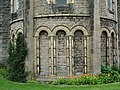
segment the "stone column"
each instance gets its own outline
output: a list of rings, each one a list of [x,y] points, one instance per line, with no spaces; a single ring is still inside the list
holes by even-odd
[[[38,37],[36,37],[38,36],[34,37],[35,45],[35,58],[34,56],[35,62],[34,61],[35,68],[35,72],[36,76],[37,76],[39,72],[39,67],[38,69],[39,63],[38,64],[39,58],[37,58],[39,55],[39,48],[38,50],[39,45],[38,41]]]
[[[11,0],[11,12],[13,15],[14,11],[14,4],[13,0]]]
[[[85,74],[87,74],[87,37],[85,35],[84,40],[84,55],[85,53],[84,57],[85,63],[84,70],[85,68]]]
[[[41,43],[39,41],[40,37],[38,37],[40,36],[36,37],[36,53],[35,51],[36,55],[35,63],[36,61],[35,65],[36,63],[35,68],[37,68],[37,73],[39,76],[40,72],[40,62],[39,64],[40,60],[40,53],[39,55],[40,51],[40,47],[39,43]]]
[[[87,74],[90,74],[91,69],[90,71],[90,66],[91,62],[90,64],[91,56],[90,51],[91,53],[90,49],[91,51],[91,39],[90,38],[92,37],[88,36],[85,38],[87,38],[87,42],[86,40],[87,46],[86,45],[87,49]]]
[[[28,69],[29,74],[30,72],[30,77],[34,78],[35,76],[35,67],[36,69],[34,57],[35,55],[34,50],[35,52],[34,48],[35,50],[34,46],[34,42],[33,33],[34,27],[33,23],[34,23],[33,19],[34,13],[33,8],[34,10],[34,0],[25,0],[24,3],[24,26],[23,25],[24,29],[23,32],[25,36],[27,44],[28,51],[27,62],[26,60],[27,64],[26,62]],[[25,7],[27,5],[31,7],[27,8]],[[30,3],[27,3],[28,2]]]
[[[92,73],[95,74],[99,74],[101,70],[101,60],[100,55],[101,57],[100,50],[100,17],[99,6],[99,2],[101,1],[97,0],[90,0],[92,1],[94,6],[93,6],[92,10],[93,8],[93,16],[92,17],[93,21],[92,25],[93,23],[93,29],[92,27],[93,31],[93,37],[92,40],[93,38],[92,49]]]
[[[74,73],[74,40],[73,42],[74,36],[70,36],[71,38],[70,37],[71,42],[70,40],[71,43],[70,48],[71,52],[70,50],[71,54],[70,55],[70,59],[71,65],[70,63],[71,69],[71,74],[73,77]]]
[[[72,62],[73,62],[72,55],[73,57],[72,52],[72,48],[73,44],[72,43],[73,41],[72,36],[69,36],[69,51],[70,55],[69,53],[70,57],[69,55],[70,59],[70,76],[74,75],[73,74],[73,68],[72,65],[73,67]]]
[[[111,37],[108,37],[107,43],[108,41],[107,45],[108,49],[107,47],[108,51],[108,56],[110,56],[106,59],[110,61],[106,61],[109,63],[109,67],[113,66],[110,64],[112,64],[111,55]]]
[[[56,63],[56,36],[54,36],[53,39],[53,76],[56,76],[57,72]]]
[[[114,42],[115,40],[114,45],[115,43],[114,52],[114,65],[119,68],[119,63],[118,54],[118,50],[116,49],[118,49],[117,45],[118,43],[117,42],[118,38],[117,37],[113,38],[115,39]]]
[[[66,47],[67,53],[66,51],[67,55],[67,70],[69,76],[70,74],[70,60],[69,55],[70,57],[69,52],[69,36],[66,36],[66,41],[67,39],[66,43]]]
[[[109,48],[110,50],[110,42],[108,37],[107,39],[107,64],[108,68],[110,65],[109,61],[110,63],[109,59],[110,61],[110,56],[112,55],[109,54],[110,52]]]
[[[118,62],[117,66],[120,70],[120,0],[116,0],[116,18],[117,22],[118,22],[116,26],[117,28],[117,64]]]
[[[55,75],[54,74],[54,45],[53,47],[54,43],[54,38],[55,37],[51,36],[51,76]]]

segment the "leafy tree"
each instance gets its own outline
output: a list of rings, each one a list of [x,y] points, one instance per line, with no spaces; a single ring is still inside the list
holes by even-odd
[[[25,71],[25,60],[27,53],[27,49],[23,34],[19,33],[17,36],[16,43],[16,45],[14,45],[10,43],[9,47],[9,51],[8,66],[8,79],[12,81],[19,82],[26,82],[27,73]]]

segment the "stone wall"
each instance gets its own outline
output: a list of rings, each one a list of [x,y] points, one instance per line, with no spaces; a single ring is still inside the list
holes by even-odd
[[[21,20],[19,22],[19,20],[16,22],[12,22],[11,27],[11,36],[14,34],[16,39],[18,33],[20,32],[23,33],[23,19]],[[11,37],[11,38],[12,38],[13,37]]]
[[[49,6],[46,0],[34,0],[34,13],[35,17],[37,15],[44,15],[49,14],[50,10]]]
[[[119,21],[118,26],[118,32],[119,38],[118,36],[119,40],[119,60],[120,58],[120,0],[118,0],[118,23]]]
[[[60,11],[56,13],[52,11],[52,4],[48,4],[46,0],[35,0],[33,1],[25,0],[24,13],[23,19],[19,19],[22,15],[22,13],[20,13],[22,9],[19,8],[18,13],[20,17],[12,22],[11,25],[11,33],[13,32],[15,35],[19,31],[23,32],[25,36],[27,43],[28,48],[29,50],[26,62],[27,69],[32,75],[33,76],[35,75],[39,77],[56,76],[78,75],[88,73],[92,74],[96,74],[100,73],[101,61],[101,46],[106,46],[105,54],[108,60],[109,60],[110,66],[111,67],[114,61],[110,61],[112,56],[113,56],[114,60],[116,60],[116,47],[115,47],[111,49],[109,48],[113,47],[111,42],[114,41],[114,45],[116,46],[116,30],[115,11],[113,12],[112,13],[108,11],[107,5],[107,1],[105,0],[75,0],[74,4],[71,4],[72,9],[72,13],[70,12],[65,13]],[[102,32],[108,33],[104,36],[108,38],[104,40],[108,43],[105,43],[101,44],[101,36]],[[115,10],[115,6],[113,5],[113,6],[113,10]],[[113,0],[113,3],[114,5],[115,4],[115,0]],[[68,9],[68,4],[65,8],[67,7]],[[74,33],[76,32],[80,34],[78,34]],[[114,37],[111,36],[114,34]],[[67,9],[64,10],[67,11]]]
[[[47,0],[43,0],[39,1],[40,0],[35,0],[34,3],[34,14],[35,16],[40,15],[46,15],[55,13],[53,10],[53,5],[55,4],[50,3],[52,4],[48,4]],[[71,7],[71,11],[68,11],[68,12],[76,14],[87,15],[89,15],[90,11],[90,6],[89,2],[91,1],[87,0],[75,0],[74,4],[71,4],[70,9]]]
[[[111,12],[108,8],[108,0],[99,0],[100,2],[100,16],[103,17],[115,20],[116,14],[116,4],[115,6],[116,0],[113,0],[112,3],[112,10]]]
[[[7,51],[8,47],[9,34],[10,28],[10,0],[0,0],[0,62],[5,62],[3,61],[7,60],[8,54],[8,49]]]
[[[75,0],[75,3],[73,5],[73,9],[75,14],[79,14],[88,15],[90,14],[90,0]]]
[[[80,16],[82,17],[78,17],[68,16],[70,15],[66,16],[61,16],[63,15],[56,17],[52,16],[48,18],[44,17],[34,19],[35,23],[35,29],[33,30],[37,30],[37,28],[39,28],[41,26],[46,26],[50,28],[51,30],[60,25],[62,25],[68,27],[70,29],[74,27],[75,26],[79,25],[84,27],[88,30],[89,34],[91,32],[90,27],[91,27],[90,24],[90,17],[86,17]]]
[[[111,63],[107,66],[109,66],[112,67],[114,62],[115,65],[116,64],[117,67],[117,61],[118,63],[117,58],[117,33],[116,35],[117,31],[116,25],[117,27],[116,18],[116,0],[113,0],[112,3],[112,10],[109,9],[108,0],[100,0],[100,26],[101,32],[105,32],[103,31],[107,32],[108,39],[107,43],[108,42],[110,43],[106,46],[108,47],[107,52],[109,52],[107,60],[109,60],[107,61]],[[112,43],[111,42],[112,38],[112,34],[113,34],[114,40],[113,40],[115,45],[114,48],[111,48],[112,46],[111,47]],[[113,58],[113,53],[112,52],[114,49],[114,54],[115,58]]]
[[[18,0],[19,2],[19,7],[17,11],[17,18],[23,18],[23,13],[24,7],[23,5],[24,3],[23,4],[24,0]]]

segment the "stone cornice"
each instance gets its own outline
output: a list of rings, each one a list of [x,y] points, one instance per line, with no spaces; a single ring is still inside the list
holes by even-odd
[[[105,17],[100,17],[100,19],[105,19],[113,21],[116,23],[118,22],[115,20],[116,19]]]
[[[34,18],[40,18],[53,17],[71,17],[69,16],[76,17],[89,17],[91,15],[87,14],[89,15],[85,14],[87,15],[83,14],[85,15],[81,14],[51,14],[47,15],[42,15],[34,16]]]
[[[19,18],[19,19],[12,20],[10,23],[10,25],[16,22],[23,21],[23,18]]]

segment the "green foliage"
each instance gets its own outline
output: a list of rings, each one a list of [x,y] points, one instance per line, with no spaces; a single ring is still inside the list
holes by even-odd
[[[7,73],[7,69],[3,68],[0,68],[0,74],[4,77],[6,77]]]
[[[94,76],[88,75],[87,76],[83,76],[77,77],[73,78],[75,77],[71,78],[61,78],[55,81],[53,84],[58,85],[64,84],[65,85],[94,85],[98,83],[97,80],[98,82],[98,78]]]
[[[86,75],[75,77],[74,76],[70,78],[66,77],[67,78],[61,78],[55,81],[53,84],[58,85],[64,84],[65,85],[89,85],[104,84],[116,82],[119,82],[120,80],[120,76],[118,72],[106,67],[103,67],[102,65],[101,70],[102,73],[98,75],[92,76],[94,75]]]
[[[112,67],[112,68],[114,71],[118,71],[119,75],[120,73],[120,68],[116,67]]]
[[[18,83],[9,81],[3,78],[1,74],[0,75],[0,90],[119,90],[120,88],[120,83],[109,84],[103,85],[83,85],[85,86],[81,85],[80,86],[76,85],[70,85],[72,86],[64,85],[50,85],[46,84],[48,85],[44,84],[32,83]],[[31,81],[29,82],[33,82],[35,81]]]
[[[101,66],[101,72],[104,73],[108,73],[112,72],[112,69],[108,68],[105,66]]]
[[[25,44],[24,36],[22,34],[18,34],[16,41],[16,45],[12,44],[11,45],[11,41],[9,47],[9,51],[8,66],[8,79],[12,81],[19,82],[26,82],[26,78],[27,74],[25,71],[25,60],[27,53],[26,42]]]
[[[39,82],[35,80],[28,80],[27,83],[38,84]]]
[[[111,83],[111,82],[117,82],[120,81],[120,76],[119,76],[119,72],[112,69],[111,69],[104,66],[101,67],[102,74],[101,75],[104,76],[104,79],[103,80],[105,80],[108,79],[108,83]],[[103,74],[103,75],[102,74]]]

